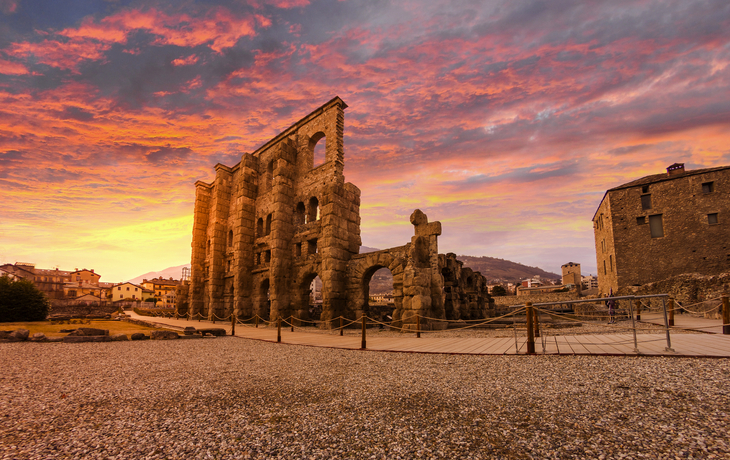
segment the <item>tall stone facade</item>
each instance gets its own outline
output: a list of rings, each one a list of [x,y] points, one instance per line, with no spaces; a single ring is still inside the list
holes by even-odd
[[[667,168],[667,173],[647,176],[607,191],[593,218],[600,294],[623,292],[628,288],[655,282],[686,273],[709,275],[730,271],[730,166],[685,171],[683,164],[674,164]]]
[[[423,328],[441,327],[436,319],[446,319],[442,260],[438,253],[437,237],[442,233],[440,222],[429,222],[425,214],[416,209],[411,217],[415,235],[409,243],[401,247],[360,255],[360,190],[344,179],[344,152],[343,139],[345,102],[336,97],[251,153],[243,155],[240,163],[232,167],[216,164],[216,177],[212,183],[197,182],[193,233],[190,284],[178,290],[178,313],[209,318],[223,318],[234,312],[240,319],[257,315],[266,319],[293,317],[308,320],[311,283],[318,275],[322,282],[322,319],[326,323],[338,317],[356,318],[368,311],[368,282],[378,268],[389,268],[394,276],[395,321],[408,329],[416,326],[415,313],[436,320],[420,324]],[[472,275],[473,286],[468,309],[470,318],[486,317],[490,298],[486,292],[486,280],[478,273]],[[313,164],[317,143],[325,143],[325,159],[322,165]]]

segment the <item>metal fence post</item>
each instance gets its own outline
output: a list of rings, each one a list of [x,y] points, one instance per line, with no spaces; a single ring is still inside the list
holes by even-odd
[[[629,300],[630,315],[632,324],[633,337],[634,341],[634,353],[640,353],[638,347],[636,328],[633,311],[632,304]],[[637,306],[637,313],[636,317],[638,321],[640,318],[640,313],[638,312],[640,308],[640,300],[637,299],[635,302]]]
[[[668,320],[667,312],[667,308],[666,297],[662,297],[662,300],[664,317],[666,332],[667,348],[666,346],[665,351],[671,352],[675,352],[674,351],[671,346],[671,342],[669,328],[670,328]]]

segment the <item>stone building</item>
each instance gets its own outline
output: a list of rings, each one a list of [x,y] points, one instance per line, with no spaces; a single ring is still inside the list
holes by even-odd
[[[580,292],[582,284],[581,267],[578,263],[569,262],[561,266],[562,274],[562,285],[567,285],[571,284],[576,286],[579,292]]]
[[[411,217],[415,234],[409,243],[400,247],[360,255],[360,189],[345,181],[343,135],[345,102],[337,96],[251,153],[244,153],[239,163],[232,167],[217,164],[215,180],[211,183],[197,182],[194,218],[190,283],[178,288],[177,311],[193,316],[224,318],[234,312],[240,319],[257,315],[266,319],[294,317],[308,319],[311,283],[318,275],[322,282],[322,320],[327,322],[339,317],[355,318],[368,312],[368,283],[377,269],[388,268],[392,272],[395,310],[393,318],[408,328],[415,326],[415,313],[438,319],[455,316],[486,317],[489,303],[485,280],[481,275],[456,266],[454,257],[438,255],[437,237],[441,232],[440,222],[429,222],[425,214],[416,209]],[[324,163],[315,165],[315,147],[324,142]],[[443,270],[454,278],[448,282],[452,297],[446,302]],[[432,320],[421,325],[425,328],[445,327]],[[451,314],[446,314],[445,301]]]
[[[647,176],[608,190],[605,194],[593,218],[600,294],[607,294],[611,289],[615,293],[625,288],[663,280],[684,273],[715,274],[730,271],[730,170],[730,166],[685,171],[684,165],[676,163],[668,167],[666,173]]]

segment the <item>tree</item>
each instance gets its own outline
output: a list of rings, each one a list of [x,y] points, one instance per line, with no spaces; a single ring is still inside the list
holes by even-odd
[[[23,279],[14,280],[6,275],[0,276],[0,322],[41,321],[46,319],[50,310],[50,303],[44,293],[37,289],[33,282]]]
[[[507,291],[506,290],[503,286],[499,285],[493,287],[492,291],[492,295],[495,296],[503,296],[507,295]]]

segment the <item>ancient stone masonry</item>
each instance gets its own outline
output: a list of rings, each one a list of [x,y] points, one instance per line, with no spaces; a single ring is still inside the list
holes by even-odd
[[[462,267],[453,254],[439,256],[437,239],[441,232],[441,223],[428,221],[427,216],[418,209],[411,216],[415,234],[406,246],[360,255],[360,189],[344,180],[344,158],[343,135],[345,102],[336,97],[251,153],[243,154],[241,161],[233,167],[217,164],[213,183],[196,182],[190,285],[178,289],[177,308],[179,313],[210,318],[223,318],[233,313],[243,320],[256,314],[265,319],[294,317],[308,320],[311,283],[318,275],[322,281],[322,321],[328,322],[340,316],[354,319],[368,312],[368,284],[375,271],[386,266],[394,276],[395,321],[408,329],[416,326],[415,313],[430,319],[420,322],[423,329],[445,327],[444,319],[472,319],[486,317],[490,303],[484,277]],[[313,164],[317,143],[324,143],[325,159],[322,165]]]

